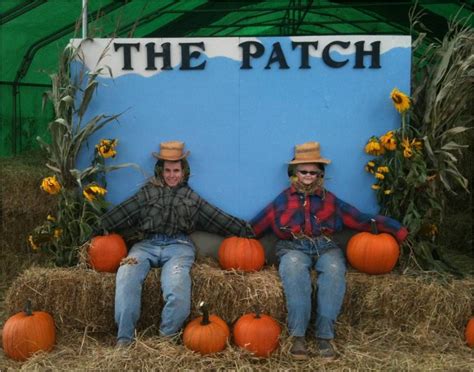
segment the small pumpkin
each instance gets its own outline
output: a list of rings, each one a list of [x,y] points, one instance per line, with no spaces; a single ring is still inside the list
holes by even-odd
[[[193,351],[198,352],[204,355],[221,351],[226,347],[230,334],[229,328],[224,320],[215,315],[209,315],[208,307],[204,302],[200,302],[200,306],[203,316],[197,318],[188,323],[183,332],[183,341],[185,346]]]
[[[234,269],[249,272],[257,271],[261,269],[265,262],[265,255],[264,248],[258,240],[239,237],[231,237],[223,240],[218,251],[218,257],[221,267],[227,270]]]
[[[107,235],[94,237],[91,241],[91,243],[88,248],[88,255],[89,265],[97,271],[115,273],[119,267],[121,260],[127,256],[127,247],[122,237],[117,234],[111,234]]]
[[[348,242],[346,255],[349,262],[355,269],[364,273],[371,274],[385,274],[390,272],[397,263],[400,252],[399,245],[394,237],[387,233],[378,233],[375,220],[371,219],[371,226],[372,232],[363,232],[355,234]]]
[[[18,313],[9,318],[5,323],[2,334],[2,343],[5,354],[12,359],[19,361],[24,361],[37,351],[50,351],[53,349],[56,339],[55,325],[52,317],[48,312],[38,311],[33,312],[31,308],[31,301],[28,300],[23,312]]]
[[[233,328],[234,342],[239,346],[251,352],[258,357],[267,357],[278,347],[281,328],[277,321],[270,316],[263,314],[262,315],[258,309],[255,313],[246,314],[240,317],[235,323]]]
[[[474,317],[471,317],[466,326],[465,331],[465,336],[466,342],[469,347],[474,348]]]

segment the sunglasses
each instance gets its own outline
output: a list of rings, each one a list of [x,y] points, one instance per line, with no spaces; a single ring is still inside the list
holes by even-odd
[[[310,171],[302,170],[298,170],[296,171],[303,175],[308,175],[308,174],[313,176],[317,175],[318,176],[323,176],[324,174],[323,172],[319,171]]]

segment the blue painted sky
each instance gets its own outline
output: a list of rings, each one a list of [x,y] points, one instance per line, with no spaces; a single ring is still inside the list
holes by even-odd
[[[190,185],[208,201],[229,212],[243,218],[250,219],[288,185],[286,170],[288,161],[292,158],[294,145],[309,141],[320,141],[323,156],[333,161],[326,169],[327,180],[326,187],[342,199],[367,212],[374,213],[378,210],[374,193],[370,188],[374,178],[364,172],[364,164],[371,158],[362,151],[367,140],[372,135],[380,135],[398,126],[401,119],[388,96],[394,87],[409,93],[410,61],[410,48],[394,48],[381,55],[381,69],[353,69],[354,55],[333,55],[334,59],[350,59],[345,67],[335,69],[325,65],[320,58],[310,57],[312,69],[298,70],[300,53],[292,52],[289,38],[261,38],[268,51],[276,40],[282,43],[290,70],[279,70],[275,64],[269,71],[263,69],[268,57],[255,61],[253,70],[241,70],[239,61],[223,57],[207,58],[207,65],[205,71],[181,71],[176,68],[147,78],[136,74],[123,75],[114,79],[101,79],[102,83],[92,104],[89,115],[100,113],[112,114],[125,111],[117,123],[111,123],[91,139],[91,147],[82,151],[80,166],[85,166],[91,159],[93,145],[102,138],[115,138],[119,139],[118,156],[108,163],[134,162],[140,165],[144,172],[151,175],[155,159],[151,155],[162,141],[181,140],[191,152],[189,159],[192,173]],[[115,204],[136,192],[146,177],[132,168],[113,172],[108,175],[108,200]]]

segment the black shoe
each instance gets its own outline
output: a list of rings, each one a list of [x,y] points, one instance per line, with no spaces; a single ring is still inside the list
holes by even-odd
[[[319,355],[324,358],[332,359],[336,357],[336,353],[332,344],[330,340],[322,339],[318,339],[317,342],[318,340]]]
[[[294,337],[293,344],[290,350],[290,353],[295,360],[306,360],[309,358],[308,353],[306,346],[306,342],[304,337]]]

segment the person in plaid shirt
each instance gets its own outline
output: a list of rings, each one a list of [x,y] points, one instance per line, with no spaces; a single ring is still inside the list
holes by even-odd
[[[161,267],[161,285],[165,304],[161,315],[160,334],[168,337],[177,333],[190,313],[191,297],[191,285],[190,270],[195,258],[195,248],[188,234],[198,229],[222,235],[253,236],[252,228],[247,222],[232,216],[220,210],[203,199],[187,185],[190,170],[186,158],[190,151],[184,153],[184,143],[175,141],[160,143],[160,152],[152,154],[158,159],[155,168],[155,177],[133,196],[110,210],[101,217],[101,227],[107,231],[137,230],[146,238],[133,245],[127,257],[122,262],[116,277],[115,308],[115,320],[118,326],[117,347],[128,346],[133,340],[136,324],[140,315],[141,294],[143,282],[151,267]]]
[[[409,231],[397,221],[385,216],[374,216],[362,213],[354,207],[338,198],[332,193],[324,188],[324,167],[331,161],[320,156],[320,144],[316,142],[309,142],[295,147],[295,158],[289,163],[288,172],[292,184],[279,195],[250,222],[258,238],[268,231],[273,231],[279,239],[276,245],[276,253],[279,260],[279,273],[283,284],[288,310],[288,327],[294,343],[289,351],[295,359],[308,359],[308,354],[305,341],[305,335],[311,315],[311,296],[312,290],[310,270],[314,267],[317,272],[317,307],[315,328],[320,356],[328,358],[336,357],[331,341],[334,337],[334,323],[341,309],[346,287],[345,277],[346,267],[344,253],[330,237],[334,232],[342,230],[344,226],[361,231],[370,231],[371,219],[375,219],[378,230],[392,234],[402,243]]]

